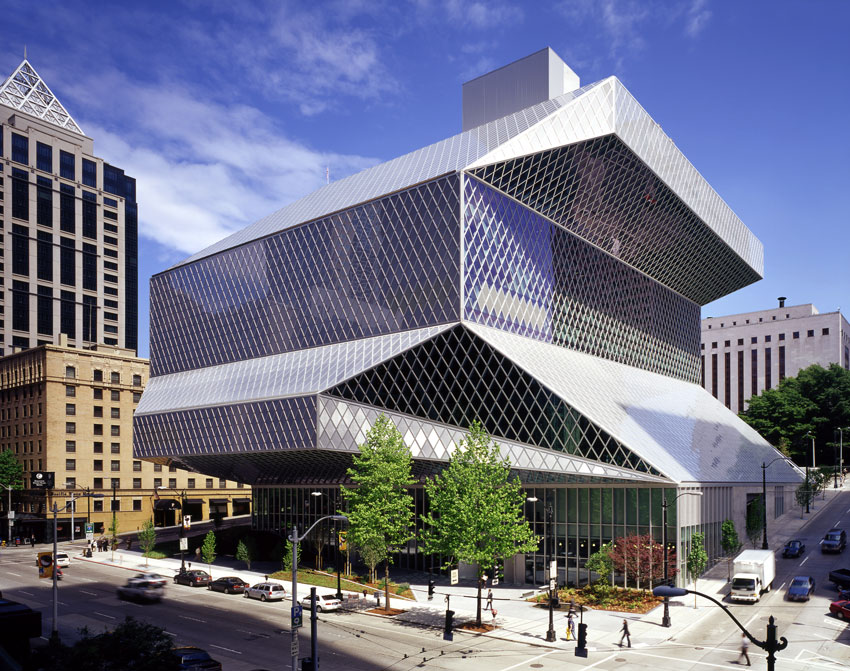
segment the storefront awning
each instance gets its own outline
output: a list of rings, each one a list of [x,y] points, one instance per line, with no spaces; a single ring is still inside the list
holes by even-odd
[[[174,510],[181,509],[181,505],[180,502],[174,499],[160,499],[155,501],[154,508],[156,510],[162,511],[163,510]]]
[[[228,499],[210,499],[209,501],[210,505],[225,505],[228,503]]]
[[[192,498],[190,499],[186,499],[186,504],[189,505],[202,505],[204,501],[201,499],[196,498]]]
[[[235,503],[249,503],[251,502],[251,498],[246,497],[244,498],[237,498],[233,499],[234,504]]]

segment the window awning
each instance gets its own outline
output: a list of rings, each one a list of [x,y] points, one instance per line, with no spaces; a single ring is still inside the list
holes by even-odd
[[[186,499],[186,504],[189,505],[202,505],[203,503],[203,499],[195,498],[189,498],[191,499]]]
[[[156,510],[174,510],[181,509],[181,505],[179,501],[174,499],[160,499],[155,501],[154,508]]]
[[[233,501],[235,503],[249,503],[251,502],[251,498],[246,497],[244,498],[234,498]]]
[[[228,499],[210,499],[209,502],[212,505],[225,505],[228,503]]]

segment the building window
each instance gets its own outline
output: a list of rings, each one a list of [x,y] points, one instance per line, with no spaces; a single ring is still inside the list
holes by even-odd
[[[705,348],[705,343],[701,343],[700,348],[702,350],[706,349]]]
[[[778,337],[779,341],[784,341],[785,339],[785,335],[784,333],[780,333]]]
[[[114,419],[120,419],[120,408],[114,407],[113,406],[110,410],[110,417]]]
[[[120,373],[118,372],[113,371],[112,373],[111,371],[111,383],[114,384],[120,384]]]
[[[757,350],[751,350],[751,396],[758,396],[758,379]]]
[[[25,220],[29,220],[29,175],[24,171],[12,168],[12,216],[19,219]]]
[[[800,335],[800,333],[795,331],[792,335],[793,339],[799,339]]]
[[[101,370],[97,370],[97,369],[93,371],[93,381],[98,382],[102,382],[103,380],[103,371]]]
[[[116,390],[111,390],[110,393],[111,397],[111,401],[115,402],[119,402],[120,400],[120,391]]]
[[[142,462],[140,461],[134,460],[133,463],[133,471],[136,472],[141,472],[142,470]]]
[[[162,479],[160,478],[154,478],[154,488],[157,489],[161,487],[162,487]]]
[[[76,483],[76,478],[74,477],[66,477],[66,481],[65,483],[66,489],[72,489],[75,487]],[[74,504],[74,509],[76,512],[76,501]]]
[[[66,422],[66,433],[71,434],[75,434],[76,432],[76,426],[75,422]]]
[[[111,460],[111,471],[115,472],[120,471],[120,460]]]
[[[16,162],[28,165],[29,161],[29,150],[28,137],[12,133],[12,160]]]
[[[724,399],[726,407],[731,409],[731,354],[727,351],[724,355],[724,391],[725,397]],[[727,345],[728,347],[728,340]]]
[[[66,459],[66,470],[73,471],[76,469],[76,463],[75,459]]]
[[[829,334],[829,328],[823,328],[822,331],[822,335],[824,336],[828,336]]]
[[[116,498],[112,499],[111,500],[111,510],[114,512],[120,512],[120,499]],[[118,489],[117,485],[115,488]]]
[[[77,406],[73,403],[66,403],[65,406],[65,414],[68,415],[76,415],[77,413]]]
[[[103,443],[99,441],[97,441],[93,443],[93,450],[95,454],[102,454],[103,452]]]
[[[101,389],[94,389],[93,392],[93,398],[96,400],[102,400],[103,398],[103,390]]]
[[[242,489],[244,486],[244,484],[240,482],[237,482],[236,484],[236,488],[238,489]]]
[[[134,499],[132,503],[133,503],[133,511],[137,512],[142,510],[142,503],[141,499]],[[138,488],[141,488],[141,484],[140,487]]]
[[[93,427],[93,431],[94,435],[101,436],[103,435],[103,425],[101,424],[95,424]]]
[[[37,252],[37,279],[47,281],[53,281],[53,249],[52,234],[42,231],[38,231]]]
[[[718,343],[713,341],[711,345],[712,349],[716,349],[718,347]]]
[[[755,344],[758,342],[758,338],[754,336],[755,337],[751,337],[751,344]]]
[[[739,338],[737,341],[737,345],[739,346],[743,346],[744,344],[744,340],[743,338]]]
[[[227,484],[225,479],[219,479],[219,488],[226,488]]]
[[[142,379],[141,375],[135,374],[134,374],[132,378],[132,385],[137,387],[142,385]]]
[[[93,503],[93,512],[103,512],[103,500],[101,499],[94,499],[92,503]]]
[[[111,454],[120,454],[120,449],[121,447],[120,443],[114,442],[112,442],[110,448]]]
[[[76,451],[76,442],[72,440],[66,440],[66,452],[72,453]]]
[[[771,342],[772,335],[765,335],[764,340],[764,342]]]
[[[60,230],[69,233],[74,234],[76,229],[76,220],[75,215],[76,199],[74,193],[74,188],[64,184],[60,185]]]
[[[771,348],[765,348],[765,354],[764,352],[765,362],[765,390],[772,389]]]
[[[169,478],[169,488],[175,489],[177,487],[177,483],[176,478]]]
[[[745,396],[744,391],[744,381],[745,377],[744,370],[744,351],[738,351],[738,358],[737,365],[738,369],[737,382],[738,393],[737,406],[737,412],[740,413],[744,411],[744,400]]]
[[[778,349],[779,364],[779,381],[781,382],[785,377],[785,347],[781,345]]]
[[[75,379],[76,377],[76,371],[74,367],[72,366],[66,366],[65,371],[65,377],[68,378]]]
[[[96,489],[103,489],[103,478],[98,477],[100,478],[94,478],[93,481],[93,488]]]
[[[814,337],[814,330],[808,330],[807,333],[807,337]]]
[[[213,479],[211,478],[206,478],[206,488],[209,489],[213,488]]]
[[[730,347],[730,340],[726,340],[725,342],[724,340],[724,347]]]
[[[82,183],[85,185],[96,188],[97,186],[96,171],[96,163],[88,159],[82,158]]]
[[[73,386],[66,386],[66,397],[70,397],[71,398],[75,397],[76,393],[76,388]]]
[[[142,479],[140,478],[133,478],[133,488],[136,489],[141,489],[142,487]]]
[[[101,406],[94,406],[93,409],[93,416],[96,418],[102,418],[103,416],[103,407]]]
[[[103,470],[103,461],[101,460],[94,460],[93,463],[93,470],[97,472],[102,472]]]
[[[118,425],[111,425],[111,431],[110,435],[113,436],[120,436],[120,426]]]
[[[177,467],[174,465],[169,465],[169,472],[173,473],[177,472]]]
[[[133,392],[133,394],[132,399],[134,404],[138,404],[140,401],[141,397],[141,393],[139,392]]]
[[[155,463],[154,462],[153,467],[154,472],[162,472],[162,464],[160,463]]]
[[[190,477],[187,481],[187,488],[194,489],[195,487],[195,479]]]
[[[71,181],[75,179],[75,155],[61,150],[60,151],[60,176]]]

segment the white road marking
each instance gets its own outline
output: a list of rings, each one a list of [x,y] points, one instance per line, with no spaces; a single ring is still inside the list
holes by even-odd
[[[238,651],[228,648],[214,644],[209,643],[210,647],[214,647],[217,648],[236,654],[243,654],[239,651]]]
[[[609,661],[610,660],[615,657],[620,653],[613,653],[609,656],[608,657],[598,661],[586,667],[587,668],[589,669]]]
[[[840,519],[832,526],[836,527],[840,527],[842,520]]]
[[[19,574],[7,571],[7,575],[10,575],[18,577],[23,577]]]
[[[164,630],[163,630],[165,634],[175,637],[177,636],[177,634]]]
[[[678,658],[641,652],[631,652],[631,654],[642,656],[653,657],[658,659],[662,659],[674,661],[681,663],[685,660]],[[728,669],[730,668],[728,664],[718,664],[689,659],[686,661],[690,664],[697,664],[717,668]]]
[[[833,620],[829,619],[823,619],[823,623],[835,629],[846,630],[846,624],[842,621]]]
[[[205,620],[191,617],[182,615],[178,615],[178,617],[189,620],[202,623],[206,623],[206,621]]]
[[[560,650],[550,650],[548,651],[528,660],[525,660],[500,670],[503,671],[509,671],[516,668],[529,664],[537,660],[556,652],[560,652]]]
[[[757,613],[750,618],[744,626],[745,629],[761,614]]]
[[[117,619],[113,616],[109,615],[96,611],[93,611],[94,614],[99,615],[106,618],[111,619]]]
[[[33,597],[35,595],[29,592],[28,592],[21,590],[20,593],[25,595]]]
[[[809,556],[808,556],[798,565],[801,566],[806,563],[807,560],[808,562]]]
[[[98,594],[93,592],[91,592],[84,590],[80,590],[80,592],[91,596],[98,596]]]
[[[782,590],[784,587],[786,583],[784,582],[783,582],[778,589],[778,590]]]

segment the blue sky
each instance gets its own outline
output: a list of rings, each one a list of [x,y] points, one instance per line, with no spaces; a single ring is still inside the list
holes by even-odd
[[[705,317],[772,307],[780,294],[794,304],[813,302],[823,313],[841,307],[850,313],[850,133],[847,120],[850,104],[850,3],[837,0],[675,1],[578,0],[558,2],[461,2],[456,0],[272,2],[67,2],[5,0],[0,36],[0,78],[12,73],[27,46],[29,60],[95,144],[95,153],[137,178],[140,209],[140,355],[148,355],[147,284],[152,274],[324,184],[326,166],[333,180],[457,133],[460,129],[461,83],[549,45],[588,83],[616,74],[765,246],[765,279],[703,308]]]

